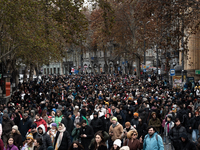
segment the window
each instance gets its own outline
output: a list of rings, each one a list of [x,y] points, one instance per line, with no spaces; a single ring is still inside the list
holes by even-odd
[[[46,68],[44,68],[44,74],[46,74]]]
[[[49,68],[47,68],[47,74],[49,74]]]
[[[56,68],[54,68],[54,74],[56,74]]]
[[[58,71],[57,74],[60,74],[60,68],[57,68]]]
[[[50,68],[50,74],[52,74],[52,68]]]

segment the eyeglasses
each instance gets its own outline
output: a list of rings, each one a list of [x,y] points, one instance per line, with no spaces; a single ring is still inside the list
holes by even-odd
[[[26,140],[30,140],[32,139],[28,139]]]
[[[132,134],[135,136],[137,136],[137,134]]]

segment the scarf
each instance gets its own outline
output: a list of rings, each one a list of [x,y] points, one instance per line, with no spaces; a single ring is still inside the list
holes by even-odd
[[[116,124],[112,124],[113,129],[114,128],[120,123],[117,122]]]
[[[61,144],[63,136],[64,131],[66,131],[66,129],[63,123],[62,125],[62,129],[58,131],[61,133],[59,135],[55,146],[55,150],[58,150]]]

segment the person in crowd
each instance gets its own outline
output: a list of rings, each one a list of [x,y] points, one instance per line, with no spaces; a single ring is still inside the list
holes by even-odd
[[[25,140],[24,145],[21,150],[34,150],[34,141],[32,133],[28,134],[26,137],[26,142]]]
[[[37,133],[36,138],[41,138],[42,140],[43,145],[42,146],[44,149],[49,148],[47,147],[52,146],[51,138],[50,137],[46,132],[45,127],[43,124],[42,124],[37,127],[37,131],[38,135]]]
[[[139,118],[138,120],[139,122],[138,127],[137,125],[136,129],[138,133],[138,140],[141,136],[143,140],[144,138],[144,137],[147,133],[147,124],[144,122],[143,122],[142,118]]]
[[[4,144],[2,139],[0,139],[0,150],[4,150]]]
[[[32,133],[34,139],[36,139],[37,135],[38,136],[37,130],[37,126],[34,122],[31,126],[30,133]]]
[[[48,116],[47,125],[47,130],[50,130],[51,128],[51,124],[53,123],[52,116]]]
[[[133,115],[134,115],[134,117],[131,121],[131,125],[136,129],[137,128],[139,123],[138,119],[139,115],[136,111]]]
[[[36,138],[34,141],[34,150],[44,150],[43,143],[42,142],[42,138]]]
[[[69,148],[68,150],[84,150],[84,148],[81,144],[76,141],[72,142],[72,143]]]
[[[176,118],[175,121],[175,126],[171,129],[169,133],[170,139],[172,143],[174,148],[176,149],[174,150],[179,150],[180,148],[180,135],[184,133],[186,133],[186,131],[185,127],[182,126],[179,118]]]
[[[151,116],[152,114],[152,118],[149,120],[149,124],[147,125],[151,126],[155,127],[155,128],[158,133],[160,133],[161,122],[159,118],[156,117],[156,112],[152,112]]]
[[[55,150],[63,150],[68,149],[71,144],[71,141],[70,136],[64,125],[65,124],[60,123],[58,129],[58,131],[55,138],[54,146]]]
[[[149,126],[148,129],[148,133],[144,138],[143,146],[143,150],[164,150],[164,146],[163,143],[162,138],[156,131],[156,130],[154,126]]]
[[[59,122],[60,124],[63,118],[63,116],[61,110],[57,110],[56,113],[55,120],[55,124],[56,122],[57,126],[59,126]]]
[[[111,149],[112,150],[120,150],[121,146],[121,140],[120,139],[116,139],[113,143],[113,145]]]
[[[113,142],[117,139],[121,139],[121,138],[123,131],[123,127],[118,121],[116,117],[113,117],[112,120],[112,124],[109,129],[109,135],[110,135]]]
[[[26,135],[28,131],[31,127],[32,122],[31,121],[29,118],[28,114],[26,113],[23,114],[23,118],[24,119],[20,120],[19,125],[19,130],[22,136],[22,141],[24,142],[26,138]]]
[[[73,141],[79,141],[80,131],[81,125],[80,121],[79,123],[76,123],[76,126],[73,130],[71,134],[73,138]]]
[[[101,119],[99,118],[98,117],[98,112],[94,112],[93,117],[94,117],[91,121],[90,125],[93,129],[94,133],[96,133],[98,131],[103,129],[103,124]]]
[[[47,124],[45,120],[41,117],[39,113],[38,112],[35,116],[35,121],[34,122],[37,126],[38,128],[42,123],[44,125],[46,133],[47,131]]]
[[[125,128],[123,130],[121,137],[121,139],[125,141],[127,137],[127,133],[131,130],[136,130],[131,124],[130,122],[126,122],[125,124]]]
[[[7,140],[6,145],[4,149],[5,150],[19,150],[17,146],[14,145],[14,139],[11,137],[10,136]]]
[[[182,133],[180,136],[181,139],[180,146],[179,150],[197,150],[195,143],[191,141],[188,139],[188,135],[186,133]]]
[[[167,115],[167,116],[164,128],[164,144],[166,144],[168,150],[169,148],[170,150],[169,146],[171,146],[171,141],[169,135],[169,134],[171,130],[174,126],[174,122],[172,120],[172,115]]]
[[[199,113],[197,110],[195,113],[195,117],[193,118],[191,122],[191,127],[190,125],[189,129],[192,129],[192,141],[195,143],[197,143],[197,140],[200,136],[199,137],[199,132],[198,127],[200,123],[200,118]]]
[[[62,118],[61,123],[63,123],[65,125],[66,129],[68,132],[71,137],[71,134],[73,130],[74,126],[73,121],[71,118],[72,116],[70,112],[66,112],[63,119]]]
[[[14,141],[14,146],[15,144],[18,148],[19,150],[20,148],[20,147],[22,144],[22,136],[18,129],[18,126],[16,125],[15,124],[12,128],[12,133],[11,131],[10,137],[13,137]]]
[[[86,120],[82,120],[81,125],[80,134],[81,142],[85,150],[89,150],[88,147],[89,146],[92,139],[94,135],[94,133],[92,127],[88,125],[87,124]]]
[[[106,146],[104,138],[102,133],[101,132],[97,132],[95,135],[95,139],[90,148],[90,150],[107,150],[107,146]]]
[[[131,150],[139,150],[137,149],[141,150],[143,148],[143,144],[142,137],[140,137],[139,141],[137,138],[138,134],[136,130],[130,130],[127,134],[127,139],[124,143],[124,146],[128,146],[130,149]]]
[[[50,136],[52,144],[54,144],[54,142],[58,129],[57,128],[57,124],[56,123],[52,123],[50,126],[50,130],[46,133]]]
[[[3,114],[2,129],[3,131],[2,136],[4,144],[5,146],[7,144],[10,133],[12,130],[13,125],[14,127],[14,122],[10,119],[9,118],[7,113],[5,113]]]

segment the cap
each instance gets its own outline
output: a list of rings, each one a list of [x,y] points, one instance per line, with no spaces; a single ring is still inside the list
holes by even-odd
[[[118,121],[118,120],[115,116],[114,118],[113,116],[112,121]]]
[[[113,145],[117,145],[117,146],[121,147],[121,140],[120,139],[116,139],[113,144]]]

